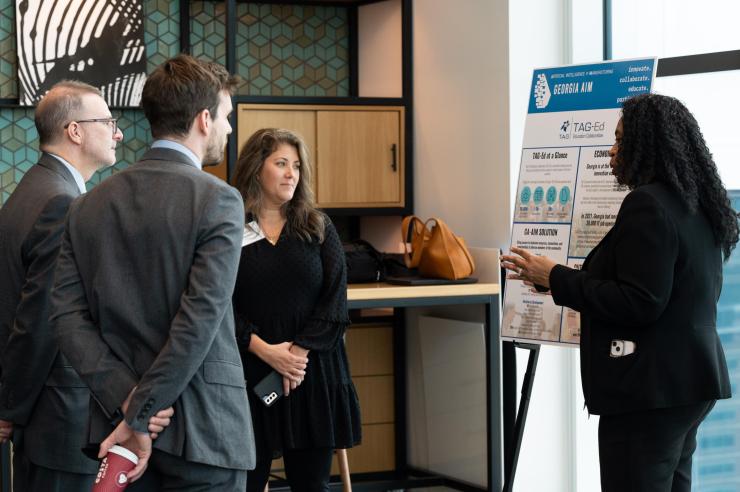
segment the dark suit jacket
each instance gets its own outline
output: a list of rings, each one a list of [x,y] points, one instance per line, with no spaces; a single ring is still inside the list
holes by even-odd
[[[728,373],[723,350],[716,329],[716,305],[722,285],[722,257],[708,220],[702,212],[690,213],[676,194],[665,185],[657,183],[638,187],[625,198],[612,229],[586,259],[581,272],[557,265],[550,274],[550,286],[555,303],[573,308],[581,312],[581,368],[583,389],[589,411],[595,414],[612,414],[677,406],[731,397]],[[637,349],[632,355],[610,358],[610,343],[612,339],[635,341]]]
[[[244,220],[243,202],[238,192],[226,183],[194,167],[183,153],[168,149],[151,149],[134,165],[106,180],[71,206],[56,272],[52,321],[62,351],[89,387],[97,405],[91,406],[90,441],[98,444],[110,431],[118,409],[133,387],[137,387],[124,419],[137,431],[146,431],[149,418],[162,409],[174,404],[175,415],[171,424],[154,443],[154,447],[190,461],[234,469],[248,469],[254,466],[254,445],[242,367],[236,343],[231,298],[239,260]]]
[[[80,192],[72,175],[59,160],[44,152],[37,165],[31,167],[0,211],[0,347],[2,374],[2,385],[0,391],[0,418],[17,423],[14,438],[15,447],[35,464],[49,468],[78,473],[97,473],[97,463],[84,456],[81,452],[86,425],[89,394],[85,385],[59,352],[48,321],[54,267],[61,242],[65,218],[71,202]]]

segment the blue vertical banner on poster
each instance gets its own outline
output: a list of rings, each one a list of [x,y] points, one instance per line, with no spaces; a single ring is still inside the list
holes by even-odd
[[[578,269],[587,255],[612,226],[627,190],[618,184],[611,171],[610,152],[623,101],[630,97],[651,92],[657,64],[656,58],[639,59],[535,69],[532,77],[513,219],[511,244],[545,255]],[[555,305],[550,294],[534,292],[520,281],[510,281],[505,292],[502,331],[503,338],[574,346],[580,341],[580,318],[577,312]]]

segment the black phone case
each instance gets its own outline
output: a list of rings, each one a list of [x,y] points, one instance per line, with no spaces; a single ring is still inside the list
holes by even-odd
[[[270,407],[283,396],[283,377],[277,372],[273,370],[273,371],[261,380],[253,389],[254,392],[266,407]]]

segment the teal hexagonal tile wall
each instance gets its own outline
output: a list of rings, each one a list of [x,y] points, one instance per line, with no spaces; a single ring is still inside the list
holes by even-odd
[[[15,16],[14,13],[15,7],[14,0],[0,0],[0,29],[0,98],[18,98],[16,71],[17,71],[17,58],[14,21]],[[12,12],[12,15],[5,15]]]
[[[34,123],[34,110],[30,108],[13,108],[0,111],[0,166],[0,199],[3,204],[13,191],[23,175],[38,159],[38,136]]]
[[[148,73],[167,59],[176,55],[180,52],[180,40],[179,1],[161,0],[146,0],[144,4],[145,26],[144,38],[145,38]]]
[[[190,14],[191,18],[190,29],[191,54],[196,57],[211,60],[222,64],[226,64],[226,15],[224,2],[202,1],[192,1],[190,7]]]
[[[347,96],[349,92],[349,45],[347,9],[340,7],[304,6],[246,3],[238,3],[237,8],[236,59],[236,73],[244,78],[237,90],[237,94],[275,96]]]

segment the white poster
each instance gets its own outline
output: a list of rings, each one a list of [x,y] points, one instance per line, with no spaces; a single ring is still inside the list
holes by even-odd
[[[656,59],[633,60],[541,69],[534,70],[524,137],[512,230],[511,244],[550,257],[559,263],[580,269],[586,257],[613,225],[621,203],[628,190],[618,184],[611,172],[609,150],[614,142],[614,133],[620,114],[622,102],[631,96],[650,92],[656,67]],[[516,280],[507,280],[502,325],[502,338],[571,345],[578,345],[580,337],[580,316],[578,312],[555,305],[549,293],[540,293]]]

